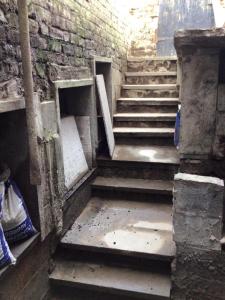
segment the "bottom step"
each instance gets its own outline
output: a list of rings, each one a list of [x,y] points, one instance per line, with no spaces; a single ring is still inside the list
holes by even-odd
[[[169,274],[162,274],[158,272],[151,273],[153,272],[142,271],[126,268],[116,267],[98,264],[60,260],[56,262],[56,267],[54,271],[50,276],[50,280],[54,284],[62,286],[66,286],[104,292],[105,293],[115,294],[152,300],[161,300],[170,299],[170,295],[171,283]]]

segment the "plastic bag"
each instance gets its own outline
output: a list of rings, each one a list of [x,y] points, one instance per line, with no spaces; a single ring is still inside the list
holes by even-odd
[[[1,223],[0,224],[0,269],[4,268],[6,266],[11,264],[15,264],[16,262],[16,260],[12,254],[10,250],[7,242],[5,238]]]
[[[16,260],[12,254],[8,246],[8,244],[5,238],[5,237],[1,223],[2,209],[2,205],[5,193],[5,186],[4,182],[0,182],[0,269],[1,269],[10,264],[15,264],[16,262]]]
[[[26,207],[22,196],[17,186],[13,180],[10,179],[5,182],[5,196],[2,203],[2,225],[4,232],[6,240],[10,243],[15,243],[15,242],[27,239],[35,234],[36,232],[35,228],[34,228]]]
[[[175,145],[177,149],[179,149],[180,135],[180,107],[179,109],[176,116],[175,130],[174,139],[174,145]]]

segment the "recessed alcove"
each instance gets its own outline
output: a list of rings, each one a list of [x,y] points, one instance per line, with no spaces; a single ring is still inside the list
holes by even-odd
[[[0,163],[8,166],[11,172],[11,176],[15,181],[19,188],[23,197],[34,225],[35,225],[36,229],[40,230],[40,224],[37,193],[36,187],[30,184],[30,167],[29,163],[28,140],[26,120],[25,104],[23,99],[19,100],[15,100],[10,101],[4,100],[4,104],[0,107],[0,111],[5,111],[0,114]],[[13,105],[20,102],[19,106]]]
[[[113,115],[112,94],[112,60],[113,59],[104,57],[94,56],[93,58],[92,67],[94,76],[102,74],[104,78],[106,91],[108,100],[109,108],[112,121],[113,119]],[[99,98],[97,90],[95,86],[96,92],[95,90],[96,100],[96,105],[98,120],[98,153],[101,154],[108,154],[108,150],[107,152],[108,147],[105,133],[104,124],[101,111],[100,106]]]
[[[58,114],[59,130],[61,139],[62,153],[62,158],[64,169],[65,186],[67,192],[74,189],[88,172],[92,170],[95,157],[96,121],[95,103],[93,93],[93,78],[88,79],[76,80],[56,81],[55,86],[57,90],[57,104]]]

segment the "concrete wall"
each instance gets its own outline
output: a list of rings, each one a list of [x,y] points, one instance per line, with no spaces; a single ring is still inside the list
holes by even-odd
[[[225,289],[224,284],[225,276],[224,272],[225,266],[225,255],[221,248],[222,231],[223,211],[224,181],[218,178],[179,173],[175,176],[174,193],[173,201],[174,203],[173,213],[174,233],[174,239],[177,249],[176,258],[173,263],[172,274],[172,299],[179,300],[187,300],[196,299],[207,300],[211,299],[220,300],[224,299],[224,295]]]
[[[175,44],[181,66],[180,90],[181,110],[181,123],[179,152],[181,157],[180,171],[185,174],[179,174],[175,176],[173,212],[174,210],[174,238],[177,247],[177,251],[172,270],[172,299],[187,300],[196,299],[207,300],[211,299],[220,300],[224,299],[225,261],[225,253],[221,243],[223,236],[224,219],[225,215],[224,206],[225,201],[224,194],[225,165],[224,140],[225,135],[224,128],[225,121],[224,108],[225,99],[224,78],[224,57],[223,50],[225,46],[224,29],[214,29],[212,30],[190,30],[177,32],[175,36]]]

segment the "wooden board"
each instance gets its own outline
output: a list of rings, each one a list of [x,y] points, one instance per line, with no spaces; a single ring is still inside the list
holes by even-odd
[[[102,113],[104,122],[107,140],[109,150],[110,155],[112,158],[114,150],[115,146],[115,141],[113,131],[112,123],[110,114],[108,101],[106,91],[104,79],[103,75],[96,75],[97,88],[98,90],[101,108]]]
[[[65,184],[68,189],[74,184],[80,179],[88,172],[88,167],[87,163],[80,138],[74,116],[70,116],[61,119],[61,136],[62,140],[63,160],[64,166]]]
[[[76,116],[75,118],[79,134],[83,148],[87,163],[90,169],[92,168],[92,149],[91,136],[90,121],[90,117],[88,116]]]

